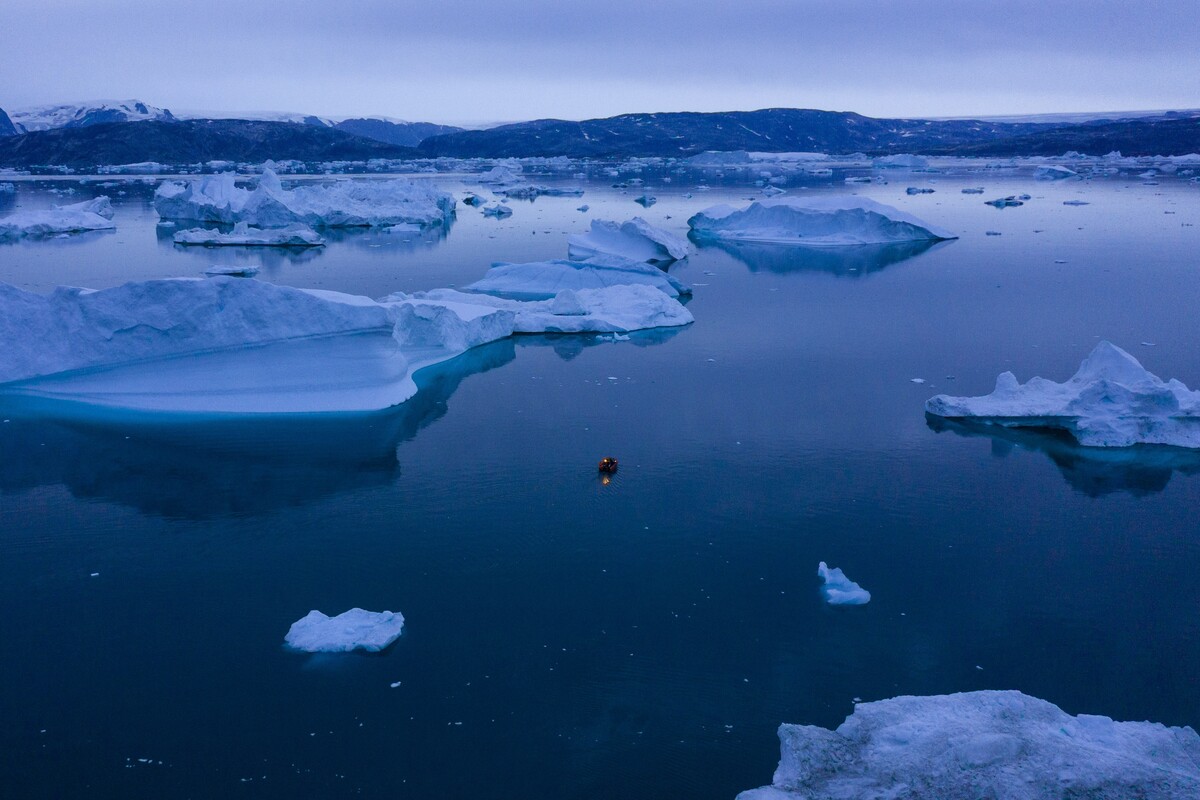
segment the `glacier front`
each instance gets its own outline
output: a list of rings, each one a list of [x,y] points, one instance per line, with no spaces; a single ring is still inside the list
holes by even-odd
[[[966,419],[1008,427],[1023,427],[1067,430],[1081,446],[1124,447],[1139,444],[1155,444],[1200,449],[1200,394],[1174,379],[1165,382],[1145,369],[1132,355],[1107,341],[1101,341],[1069,380],[1059,383],[1035,376],[1022,386],[1011,371],[999,374],[993,393],[978,397],[935,396],[926,402],[926,412],[939,418]]]
[[[1200,795],[1200,737],[1191,727],[1171,727],[1149,722],[1117,722],[1105,716],[1069,715],[1053,704],[1015,691],[979,691],[947,695],[899,697],[856,705],[853,713],[834,731],[815,726],[785,724],[780,726],[781,757],[771,785],[738,794],[738,800],[975,800],[990,798],[1009,800],[1045,800],[1049,798],[1091,798],[1095,800],[1192,800]]]

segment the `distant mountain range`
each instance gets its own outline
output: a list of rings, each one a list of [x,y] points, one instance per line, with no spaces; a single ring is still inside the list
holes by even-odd
[[[578,122],[548,119],[434,136],[423,141],[417,148],[428,156],[482,157],[486,158],[552,156],[608,158],[634,156],[685,157],[712,150],[739,150],[772,152],[811,151],[835,154],[862,153],[873,155],[903,153],[977,154],[984,155],[1059,154],[1071,149],[1098,155],[1118,148],[1129,154],[1175,154],[1200,151],[1200,130],[1194,125],[1200,118],[1166,115],[1155,119],[1099,120],[1080,124],[1009,122],[966,120],[877,119],[853,113],[798,109],[766,109],[746,112],[633,114]],[[1120,141],[1124,147],[1096,151],[1110,141]]]
[[[1022,121],[943,119],[877,119],[853,113],[802,109],[768,109],[744,112],[630,114],[584,121],[538,120],[476,130],[378,117],[335,120],[302,114],[263,114],[271,120],[221,119],[182,119],[168,111],[135,100],[26,108],[0,115],[0,166],[65,165],[76,167],[136,162],[191,163],[210,160],[362,160],[373,158],[483,157],[488,158],[525,157],[620,158],[637,156],[688,157],[707,151],[813,152],[878,155],[901,153],[974,156],[1060,155],[1071,150],[1098,156],[1117,149],[1126,155],[1176,155],[1200,151],[1200,112],[1174,112],[1117,119]]]
[[[416,150],[373,140],[330,128],[291,123],[236,120],[182,120],[102,123],[79,128],[60,128],[0,138],[0,165],[18,167],[41,165],[58,165],[84,169],[101,165],[155,162],[166,164],[186,164],[218,160],[260,162],[268,159],[312,161],[343,160],[364,160],[372,158],[412,158],[421,156]]]

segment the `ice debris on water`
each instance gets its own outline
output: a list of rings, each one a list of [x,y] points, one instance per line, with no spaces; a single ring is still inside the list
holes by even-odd
[[[989,201],[985,201],[985,204],[997,208],[1018,207],[1024,205],[1023,201],[1016,196],[1010,196],[1001,198]]]
[[[848,578],[841,569],[828,567],[826,563],[821,561],[818,568],[818,575],[823,581],[822,591],[828,603],[832,605],[862,605],[868,603],[871,598],[870,592],[864,589],[858,584]]]
[[[285,644],[291,649],[308,652],[348,652],[359,649],[371,652],[379,652],[394,642],[402,633],[404,618],[402,614],[390,611],[372,612],[357,608],[353,608],[332,618],[317,610],[312,610],[304,617],[292,624],[285,638]]]
[[[957,238],[956,234],[934,226],[895,208],[861,197],[845,195],[807,198],[787,197],[754,201],[747,208],[739,209],[726,205],[713,206],[700,212],[687,220],[694,236],[701,240],[829,247],[919,241],[932,241]]]
[[[977,800],[984,797],[1023,800],[1070,797],[1103,799],[1184,800],[1200,797],[1200,737],[1191,727],[1169,727],[1153,722],[1118,722],[1104,716],[1070,715],[1051,703],[1014,691],[978,691],[950,695],[906,696],[855,705],[853,713],[834,731],[816,726],[785,724],[780,726],[781,757],[771,785],[738,794],[738,800],[884,800]]]
[[[1035,376],[1022,386],[1012,372],[1000,373],[993,393],[978,397],[935,396],[926,402],[925,411],[934,416],[1002,426],[1065,430],[1081,445],[1099,447],[1123,447],[1139,444],[1157,444],[1200,449],[1200,391],[1192,391],[1178,380],[1163,381],[1145,369],[1132,355],[1107,341],[1101,341],[1069,380],[1059,383]]]

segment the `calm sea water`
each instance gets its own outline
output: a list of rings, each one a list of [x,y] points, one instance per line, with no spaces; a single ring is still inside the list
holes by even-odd
[[[985,435],[927,424],[922,402],[933,393],[985,394],[1000,371],[1065,379],[1101,337],[1128,349],[1155,373],[1200,387],[1196,316],[1200,303],[1200,186],[1173,178],[1152,187],[1132,178],[1049,184],[1016,174],[894,175],[888,185],[817,184],[793,193],[859,192],[961,233],[961,239],[927,249],[815,254],[703,249],[671,271],[695,286],[693,326],[608,344],[589,337],[530,337],[491,344],[423,376],[419,397],[392,412],[358,417],[161,426],[145,420],[59,423],[6,407],[0,425],[0,783],[9,797],[395,797],[724,798],[769,781],[778,756],[775,728],[782,721],[835,726],[862,700],[989,688],[1018,689],[1078,712],[1200,726],[1200,459],[1158,450],[1105,458],[1050,437]],[[324,252],[290,255],[174,248],[150,206],[152,188],[21,182],[0,212],[110,193],[117,202],[116,233],[0,246],[0,280],[40,291],[62,284],[104,287],[135,279],[198,274],[211,263],[261,263],[260,279],[370,295],[470,282],[494,262],[564,257],[567,237],[595,218],[644,218],[682,233],[696,209],[753,196],[755,188],[678,175],[671,184],[650,181],[659,202],[648,210],[598,178],[581,198],[540,198],[498,222],[462,205],[448,237],[335,236]],[[313,608],[333,614],[355,606],[404,612],[405,634],[385,655],[309,656],[283,650],[287,626]],[[873,592],[869,606],[837,609],[821,602],[815,570],[824,559]],[[981,201],[1027,191],[1034,197],[1022,207],[996,211]],[[612,483],[598,481],[595,462],[611,454],[622,464]],[[935,194],[906,197],[905,185],[931,185]],[[460,196],[467,182],[437,179]]]

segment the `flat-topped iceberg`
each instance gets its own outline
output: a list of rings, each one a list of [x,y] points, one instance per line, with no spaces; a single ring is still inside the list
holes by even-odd
[[[853,713],[834,731],[815,726],[780,725],[781,757],[771,785],[739,794],[739,800],[972,800],[995,797],[1007,800],[1045,800],[1051,798],[1182,800],[1200,797],[1200,737],[1191,727],[1171,727],[1149,722],[1117,722],[1107,717],[1082,714],[1073,717],[1051,703],[1014,691],[980,691],[936,696],[906,696],[856,705]]]
[[[1035,376],[1022,386],[1010,371],[999,374],[993,393],[978,397],[935,396],[926,402],[928,414],[951,419],[970,419],[995,425],[1066,430],[1083,446],[1122,447],[1138,444],[1157,444],[1200,449],[1200,394],[1174,379],[1166,382],[1144,369],[1134,356],[1106,341],[1102,341],[1082,363],[1076,374],[1062,384]]]
[[[832,605],[862,605],[868,603],[871,597],[870,593],[855,582],[849,579],[840,568],[829,568],[823,560],[818,566],[818,576],[823,581],[822,592],[827,602]]]
[[[284,190],[274,170],[266,169],[253,190],[238,187],[233,174],[209,175],[186,182],[164,182],[155,192],[154,207],[162,219],[188,220],[211,223],[235,224],[240,222],[259,227],[280,227],[295,223],[318,227],[381,227],[407,223],[429,226],[448,224],[454,213],[455,202],[452,196],[427,182],[398,179],[378,180],[338,180],[323,184],[303,185],[291,190]]]
[[[652,263],[667,263],[688,257],[689,247],[686,239],[653,226],[638,216],[623,223],[593,219],[590,232],[570,236],[568,240],[568,257],[575,261],[583,261],[601,254],[616,255],[636,261]]]
[[[934,226],[897,209],[866,198],[845,195],[807,198],[789,197],[759,200],[742,209],[721,205],[705,209],[687,220],[693,236],[702,241],[706,240],[829,247],[957,238],[956,234]]]
[[[543,300],[552,298],[563,289],[575,291],[621,285],[643,284],[657,289],[672,298],[692,293],[688,287],[661,269],[647,263],[614,256],[595,256],[588,261],[558,260],[517,264],[496,263],[482,279],[463,288],[470,292],[481,293],[519,300]]]
[[[678,301],[651,285],[633,284],[590,289],[561,289],[551,299],[535,300],[517,300],[489,295],[461,292],[451,289],[440,289],[403,296],[416,302],[423,300],[475,304],[510,311],[514,314],[514,333],[622,333],[644,329],[683,326],[694,321],[692,314]]]
[[[325,245],[325,240],[307,225],[297,223],[280,228],[259,229],[250,227],[246,222],[238,222],[230,233],[223,233],[215,229],[210,230],[198,228],[178,232],[173,235],[173,243],[188,246],[302,247],[319,247]]]
[[[357,608],[353,608],[331,618],[317,609],[293,623],[285,637],[285,644],[290,648],[297,651],[340,653],[359,649],[370,652],[379,652],[391,645],[402,633],[404,618],[402,614],[390,611],[372,612]]]
[[[108,196],[100,196],[91,200],[73,204],[56,206],[51,209],[18,212],[0,219],[0,240],[26,238],[39,238],[92,231],[116,229],[113,220],[114,212]]]
[[[1058,165],[1042,165],[1035,168],[1034,178],[1041,180],[1058,180],[1079,177],[1078,173],[1066,167]]]

